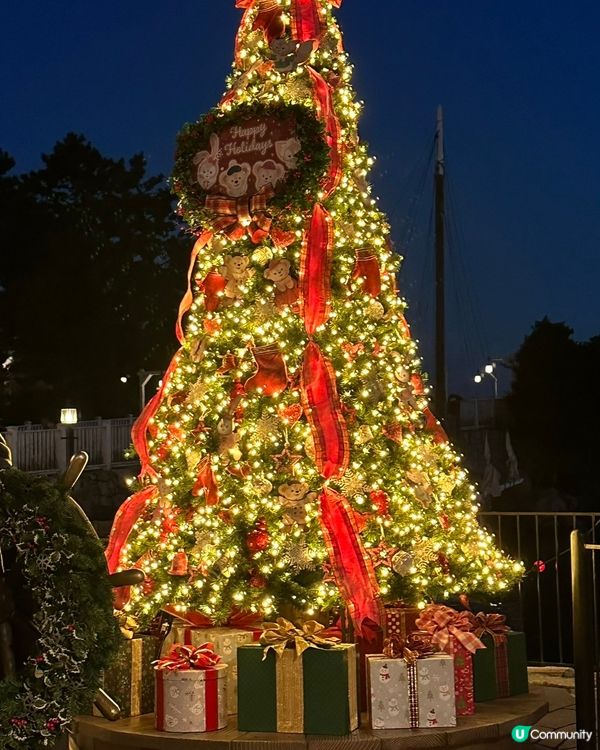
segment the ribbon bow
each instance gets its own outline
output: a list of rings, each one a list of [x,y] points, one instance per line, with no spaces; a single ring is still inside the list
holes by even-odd
[[[208,195],[205,200],[205,207],[216,214],[219,218],[214,222],[213,231],[223,231],[233,240],[241,239],[247,232],[254,244],[258,244],[270,235],[275,245],[281,247],[288,247],[295,239],[294,233],[272,227],[272,218],[266,211],[267,203],[275,194],[272,186],[266,186],[261,192],[249,198],[241,198],[237,199],[219,195]]]
[[[432,644],[438,646],[440,650],[452,654],[455,640],[472,654],[478,649],[485,648],[485,646],[474,632],[475,626],[475,619],[473,613],[465,611],[460,613],[453,609],[442,605],[429,605],[416,621],[416,626],[421,630],[430,634]]]
[[[122,610],[115,610],[114,614],[117,620],[121,633],[126,639],[130,640],[134,638],[134,634],[139,630],[139,624],[136,618],[127,614]]]
[[[325,637],[319,634],[326,629],[323,625],[313,620],[305,622],[301,628],[297,628],[289,621],[280,616],[275,623],[263,623],[263,632],[260,638],[260,643],[266,646],[264,650],[264,659],[271,648],[281,657],[286,647],[295,647],[297,655],[301,656],[304,651],[311,647],[320,648],[330,648],[340,644],[340,639],[336,637]]]
[[[204,670],[212,668],[221,661],[221,657],[215,653],[213,643],[207,642],[196,648],[189,646],[179,644],[175,644],[167,655],[157,661],[156,668],[170,671],[193,670]]]
[[[291,23],[291,33],[293,38],[299,41],[319,40],[323,32],[322,25],[320,20],[317,0],[293,0],[289,12]],[[283,8],[277,0],[236,0],[236,7],[245,9],[247,13],[255,6],[258,10],[252,29],[262,29],[268,42],[283,35],[285,28],[282,18]],[[328,0],[333,6],[339,8],[343,0]]]
[[[506,623],[506,616],[496,613],[488,613],[480,612],[475,615],[475,628],[474,632],[480,640],[484,634],[488,634],[492,636],[495,646],[506,642],[506,633],[510,631],[509,627]]]
[[[274,190],[268,185],[264,190],[250,198],[241,198],[237,199],[219,195],[208,195],[205,200],[205,207],[219,216],[214,225],[214,229],[223,231],[234,240],[240,239],[248,232],[253,242],[257,244],[267,237],[273,220],[266,212],[267,203],[274,195]]]
[[[439,653],[433,647],[431,642],[428,638],[418,634],[414,633],[405,638],[395,635],[385,639],[383,645],[383,653],[388,659],[403,658],[407,664],[413,664],[419,659]]]

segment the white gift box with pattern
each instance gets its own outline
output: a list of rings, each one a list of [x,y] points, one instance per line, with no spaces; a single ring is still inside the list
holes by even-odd
[[[411,666],[402,658],[389,658],[384,655],[367,655],[369,685],[370,689],[370,713],[371,725],[374,729],[421,728],[448,727],[456,725],[456,718],[454,684],[454,661],[451,656],[442,654],[420,658]]]
[[[251,643],[257,639],[256,630],[225,627],[217,627],[201,628],[179,623],[174,623],[172,629],[163,646],[161,653],[166,654],[175,642],[197,647],[206,642],[213,643],[215,652],[221,657],[223,663],[229,666],[227,679],[228,685],[228,714],[237,714],[237,646]]]
[[[201,732],[214,731],[224,728],[227,724],[227,679],[228,665],[221,663],[207,669],[194,669],[180,670],[156,669],[155,727],[159,730],[170,732]]]

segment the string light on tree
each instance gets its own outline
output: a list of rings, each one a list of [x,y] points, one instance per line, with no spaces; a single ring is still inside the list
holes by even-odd
[[[107,552],[110,569],[139,565],[147,574],[146,590],[131,592],[119,603],[144,621],[162,606],[197,610],[220,623],[236,608],[270,615],[292,603],[307,614],[347,606],[359,628],[365,618],[378,620],[384,600],[425,601],[473,591],[501,592],[521,577],[524,568],[497,549],[493,537],[477,524],[476,491],[430,409],[418,351],[405,318],[406,306],[394,284],[401,259],[390,244],[388,224],[367,181],[373,162],[356,129],[362,106],[351,87],[352,69],[333,13],[342,0],[281,1],[277,7],[239,0],[245,11],[236,42],[235,59],[225,94],[216,108],[181,132],[173,181],[181,213],[196,233],[187,292],[181,303],[175,331],[180,345],[155,394],[136,423],[132,437],[143,469],[115,520]]]

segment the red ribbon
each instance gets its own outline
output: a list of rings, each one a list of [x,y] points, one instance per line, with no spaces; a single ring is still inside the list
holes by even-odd
[[[132,528],[145,509],[148,503],[158,495],[158,488],[154,485],[150,485],[137,492],[122,503],[116,514],[111,530],[107,547],[105,551],[109,573],[115,572],[119,566],[121,551],[126,543]]]
[[[416,621],[416,625],[419,629],[427,632],[432,636],[431,642],[441,650],[453,654],[455,640],[459,643],[471,654],[485,646],[474,632],[475,626],[475,619],[473,613],[467,611],[459,612],[451,608],[441,605],[429,605]]]
[[[335,373],[331,363],[322,353],[317,345],[311,341],[306,347],[301,377],[301,392],[303,408],[311,428],[315,449],[315,462],[320,473],[325,479],[342,476],[349,464],[350,454],[347,426],[342,413],[336,383]]]
[[[141,463],[140,479],[147,475],[153,477],[159,476],[156,471],[151,465],[147,443],[147,435],[150,420],[155,416],[163,400],[165,392],[171,377],[178,364],[183,349],[179,349],[174,355],[162,379],[161,385],[153,397],[146,405],[132,427],[132,441]]]
[[[314,97],[317,110],[325,126],[327,142],[330,148],[330,165],[328,174],[322,186],[327,197],[339,184],[343,175],[342,162],[342,153],[340,145],[341,135],[341,129],[339,121],[335,113],[331,86],[327,83],[319,73],[309,66],[308,71],[313,82]]]
[[[210,459],[207,455],[200,463],[198,468],[197,477],[192,489],[192,496],[197,497],[203,492],[207,506],[217,505],[219,501],[219,493],[217,481],[212,468]]]
[[[330,312],[330,299],[331,293],[330,284],[332,257],[333,227],[329,214],[320,204],[316,204],[313,210],[312,219],[303,244],[300,274],[300,286],[303,299],[303,312],[305,328],[309,335],[314,334],[317,328],[322,325],[328,320]]]
[[[183,316],[188,312],[191,307],[193,300],[192,286],[191,282],[197,257],[201,249],[203,249],[212,238],[213,234],[211,230],[206,230],[200,236],[193,247],[188,268],[187,281],[187,289],[180,303],[178,313],[176,324],[176,335],[179,343],[183,345],[184,341],[184,337],[182,325]]]
[[[215,627],[215,622],[202,613],[194,610],[182,611],[171,606],[164,606],[163,610],[174,615],[186,624],[195,628],[206,628]],[[259,613],[240,611],[234,611],[230,616],[224,625],[231,628],[248,629],[259,629],[264,619],[263,615]]]
[[[167,655],[158,660],[156,664],[156,669],[161,670],[173,671],[190,670],[205,670],[210,669],[221,662],[221,657],[215,652],[213,643],[207,642],[196,648],[190,646],[179,644],[175,644],[171,649]]]
[[[506,643],[506,634],[510,632],[510,628],[506,623],[506,616],[496,613],[488,613],[480,612],[475,615],[476,626],[474,631],[479,638],[486,634],[491,635],[495,644]]]
[[[292,3],[291,14],[291,35],[293,39],[302,42],[312,40],[320,40],[322,33],[322,26],[319,14],[319,9],[316,0],[296,0]]]
[[[510,695],[510,679],[508,663],[508,652],[507,633],[511,631],[509,627],[506,623],[506,616],[496,613],[488,613],[480,612],[475,615],[476,626],[475,633],[480,639],[487,634],[492,637],[494,645],[495,669],[496,675],[497,693],[498,697],[506,697]]]
[[[354,513],[346,497],[326,487],[320,495],[320,511],[319,518],[322,532],[332,566],[332,571],[336,584],[346,603],[351,617],[358,632],[370,639],[372,631],[368,627],[368,620],[380,626],[383,621],[383,609],[376,577],[372,563],[362,544],[354,518]]]

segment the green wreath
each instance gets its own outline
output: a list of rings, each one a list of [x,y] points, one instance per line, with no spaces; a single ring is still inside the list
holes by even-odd
[[[66,492],[40,479],[30,477],[16,470],[10,469],[0,473],[0,544],[5,566],[19,583],[17,616],[29,621],[36,636],[28,647],[26,656],[17,667],[17,676],[0,680],[0,750],[49,748],[64,731],[74,716],[91,705],[100,683],[100,675],[117,649],[120,637],[113,611],[112,597],[102,546],[89,532],[83,519],[68,502]]]
[[[311,209],[329,166],[329,150],[323,125],[310,109],[300,104],[270,103],[254,103],[240,105],[226,112],[215,108],[194,123],[187,123],[178,135],[172,183],[173,190],[179,200],[178,211],[193,230],[197,231],[211,226],[216,216],[204,206],[208,192],[200,186],[195,178],[194,158],[202,151],[208,151],[211,133],[218,134],[230,125],[241,125],[252,117],[270,117],[281,120],[292,118],[295,122],[295,133],[301,145],[301,161],[295,169],[288,171],[284,182],[276,186],[274,196],[269,202],[267,210],[274,216],[291,210],[303,213]]]

